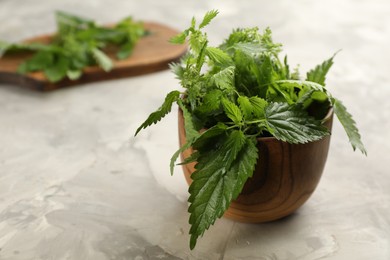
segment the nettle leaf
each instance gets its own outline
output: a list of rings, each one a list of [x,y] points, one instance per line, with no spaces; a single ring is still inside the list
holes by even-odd
[[[210,10],[212,11],[208,11],[205,15],[202,21],[199,26],[199,29],[203,28],[208,25],[211,21],[213,19],[217,16],[219,12],[217,11],[219,10]]]
[[[258,54],[263,52],[267,50],[263,45],[259,43],[249,42],[239,42],[235,44],[234,43],[233,48],[242,52],[250,56]]]
[[[80,70],[68,70],[66,73],[67,77],[72,80],[76,80],[80,78],[82,74],[82,71]]]
[[[308,81],[315,82],[323,86],[325,86],[326,75],[333,64],[333,59],[337,53],[335,53],[330,59],[326,60],[322,63],[318,65],[313,69],[308,72],[307,71],[307,75],[306,80]]]
[[[178,149],[172,156],[170,162],[170,174],[173,175],[175,163],[180,155],[181,153],[190,148],[192,143],[190,142],[186,142],[183,146]]]
[[[321,121],[309,116],[306,111],[302,110],[297,106],[292,106],[285,103],[272,103],[265,109],[265,115],[268,131],[276,138],[280,140],[295,144],[300,143],[305,143],[319,140],[329,134],[329,130],[321,124]]]
[[[183,160],[182,162],[177,164],[178,165],[184,165],[189,163],[196,162],[198,159],[200,154],[199,151],[193,151],[191,155]],[[184,148],[183,151],[184,151],[188,148]]]
[[[69,60],[66,57],[62,56],[58,56],[51,66],[44,68],[44,73],[47,78],[52,82],[57,82],[66,77],[68,69],[69,64]]]
[[[191,114],[183,103],[181,99],[178,99],[178,104],[181,109],[183,113],[185,130],[186,134],[186,141],[189,143],[191,143],[200,136],[199,132],[196,130],[194,122]]]
[[[97,48],[93,48],[92,47],[91,52],[96,62],[103,70],[107,72],[111,70],[113,68],[113,64],[110,58],[103,52]]]
[[[181,99],[177,99],[179,100],[177,102],[183,113],[184,120],[184,124],[186,136],[186,143],[179,149],[174,153],[171,159],[170,164],[170,170],[172,176],[175,163],[180,154],[184,151],[191,147],[191,145],[197,140],[200,135],[200,134],[196,129],[193,122],[192,116],[191,114],[183,103]]]
[[[249,99],[247,96],[239,96],[237,100],[240,108],[242,112],[244,118],[247,119],[247,120],[252,118],[253,116],[253,114],[254,108]]]
[[[120,49],[116,54],[116,56],[119,60],[123,60],[128,58],[132,53],[134,48],[134,43],[132,42],[128,42],[130,43],[124,44],[122,45]]]
[[[24,73],[41,70],[45,69],[45,68],[50,66],[54,63],[54,59],[55,59],[54,53],[46,51],[39,51],[29,59],[23,62],[18,68],[18,72],[20,73]]]
[[[298,99],[296,103],[296,105],[302,106],[305,110],[311,102],[312,97],[313,93],[317,90],[313,89],[311,89],[303,93]],[[302,90],[300,93],[303,92]]]
[[[253,107],[253,112],[256,118],[264,118],[265,108],[267,107],[268,103],[267,101],[261,98],[256,96],[253,96],[248,99]]]
[[[234,87],[234,78],[235,68],[234,66],[230,66],[224,69],[223,69],[216,73],[211,76],[210,80],[216,84],[220,89],[233,89]]]
[[[223,96],[223,92],[221,90],[217,89],[213,89],[204,96],[203,101],[199,107],[198,107],[196,112],[198,113],[199,112],[201,117],[202,116],[208,116],[213,115],[219,112],[220,112],[221,106],[221,100]]]
[[[135,135],[137,135],[139,131],[153,124],[155,124],[168,114],[171,110],[172,106],[173,103],[177,101],[180,95],[180,91],[170,91],[172,92],[168,93],[161,107],[156,111],[150,114],[149,116],[144,123],[141,124],[141,125],[136,131]]]
[[[246,138],[245,143],[237,156],[237,159],[235,160],[227,174],[230,178],[225,179],[226,182],[232,181],[233,182],[227,186],[233,186],[233,192],[229,194],[229,193],[225,194],[225,198],[229,201],[229,200],[236,199],[241,192],[243,187],[246,182],[248,178],[252,177],[254,172],[256,163],[258,159],[258,149],[256,145],[257,144],[256,139],[252,138]]]
[[[367,152],[361,140],[361,137],[358,130],[356,126],[356,122],[353,119],[351,114],[347,111],[345,106],[343,105],[341,101],[333,98],[332,100],[333,106],[334,111],[341,124],[342,124],[346,132],[350,142],[353,148],[353,150],[358,149],[364,154],[367,155]]]
[[[190,244],[191,250],[195,247],[198,237],[203,235],[204,232],[214,223],[217,218],[220,218],[229,206],[234,195],[241,193],[243,182],[238,180],[243,180],[252,174],[257,158],[257,151],[251,140],[247,139],[241,131],[234,130],[222,140],[220,146],[199,157],[198,162],[195,166],[196,170],[191,176],[193,181],[189,188],[190,196],[189,201],[191,204],[189,208],[191,229],[190,230],[191,237]],[[245,160],[241,159],[247,157]]]
[[[220,49],[219,48],[211,47],[207,47],[206,50],[206,54],[215,64],[216,65],[222,67],[228,67],[234,64],[232,58],[226,53]]]
[[[318,91],[325,92],[326,92],[326,89],[321,85],[315,82],[308,81],[294,80],[278,80],[273,83],[286,87],[284,88],[293,88],[295,87],[301,89],[304,87],[308,88],[309,89],[314,89]]]
[[[193,145],[192,145],[195,150],[201,151],[201,152],[210,150],[210,147],[214,146],[216,142],[214,141],[219,138],[218,137],[222,136],[226,133],[227,127],[226,125],[220,122],[208,129],[204,132],[194,141]]]
[[[35,42],[31,43],[11,43],[0,41],[0,56],[1,58],[3,54],[7,52],[22,51],[35,51],[50,50],[51,48],[47,45]]]
[[[170,63],[169,66],[170,70],[175,74],[177,79],[182,80],[184,75],[185,70],[181,65],[180,63]]]
[[[228,167],[230,167],[231,163],[235,160],[239,152],[243,146],[245,142],[246,138],[243,132],[239,130],[232,130],[223,144],[221,149],[223,150],[224,156],[221,158],[224,160],[224,164]]]
[[[171,38],[170,38],[169,42],[175,44],[184,44],[185,41],[187,36],[188,36],[188,32],[186,31],[184,31],[184,32],[174,36]]]
[[[243,118],[240,108],[237,105],[230,101],[226,99],[222,99],[222,102],[224,110],[227,116],[236,124],[240,124]]]

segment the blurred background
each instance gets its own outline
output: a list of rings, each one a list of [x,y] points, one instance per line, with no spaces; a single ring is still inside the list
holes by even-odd
[[[167,25],[180,31],[188,27],[192,15],[200,20],[205,12],[217,8],[220,13],[207,29],[211,44],[217,46],[234,28],[259,26],[260,30],[270,26],[275,42],[282,42],[291,66],[299,64],[301,75],[341,49],[327,78],[327,85],[333,95],[342,100],[357,122],[368,152],[368,157],[353,152],[339,123],[335,121],[328,161],[318,189],[307,203],[291,217],[280,221],[258,225],[241,224],[224,219],[219,220],[201,240],[193,252],[188,249],[187,187],[179,167],[172,178],[169,174],[169,157],[178,148],[176,112],[169,115],[162,123],[147,130],[134,140],[133,133],[146,116],[160,105],[167,92],[178,88],[178,83],[173,74],[166,71],[130,78],[88,84],[45,93],[40,93],[0,82],[0,259],[250,259],[370,259],[383,260],[390,259],[390,173],[388,167],[390,144],[390,49],[390,2],[386,0],[274,1],[229,0],[213,1],[200,0],[192,1],[166,0],[161,2],[148,0],[139,1],[67,0],[0,0],[0,40],[15,41],[55,31],[54,11],[60,10],[91,18],[102,24],[115,22],[131,14],[136,20],[153,21]]]

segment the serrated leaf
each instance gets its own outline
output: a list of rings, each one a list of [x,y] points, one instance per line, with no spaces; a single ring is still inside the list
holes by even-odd
[[[191,237],[190,242],[190,248],[194,249],[198,237],[214,223],[217,218],[220,218],[229,206],[234,195],[238,194],[241,190],[243,185],[240,187],[237,180],[243,175],[241,178],[244,179],[252,173],[256,160],[253,160],[253,145],[248,144],[248,140],[241,131],[234,130],[223,140],[218,149],[208,152],[206,156],[199,157],[198,163],[195,165],[196,170],[191,176],[193,181],[189,189],[190,195],[189,201],[191,204],[189,208],[191,229],[190,230]],[[243,156],[248,157],[248,160],[242,160]],[[253,165],[248,165],[253,162],[254,161]],[[239,160],[236,156],[240,156]]]
[[[206,50],[206,54],[217,66],[224,67],[228,67],[234,64],[232,58],[226,53],[220,49],[219,48],[211,47],[207,47]]]
[[[198,159],[200,154],[199,151],[193,151],[193,152],[189,157],[185,158],[182,162],[177,164],[178,165],[184,165],[189,163],[196,162]]]
[[[182,64],[176,63],[170,63],[169,66],[170,70],[176,75],[176,78],[182,80],[184,75],[185,69],[180,65]]]
[[[216,73],[211,76],[210,80],[216,84],[221,90],[226,90],[230,89],[230,90],[234,88],[234,78],[235,68],[234,66],[230,66],[224,69],[223,69]]]
[[[156,111],[152,113],[151,113],[144,123],[141,124],[141,125],[136,131],[135,135],[137,135],[139,131],[151,125],[156,123],[162,119],[167,114],[171,111],[172,105],[175,101],[176,102],[180,95],[180,91],[170,91],[172,92],[168,93],[161,107]]]
[[[345,106],[343,105],[341,101],[333,98],[332,100],[334,112],[342,125],[346,133],[353,148],[353,150],[358,149],[364,154],[367,155],[367,152],[361,140],[361,137],[358,130],[356,126],[356,122],[353,119],[351,114],[347,111]]]
[[[318,91],[325,92],[326,92],[326,89],[321,85],[315,82],[308,81],[294,80],[278,80],[273,83],[280,85],[291,88],[297,88],[301,89],[304,87],[308,88],[309,89],[314,89]]]
[[[271,85],[273,90],[277,93],[277,97],[280,98],[282,97],[289,105],[292,105],[294,103],[293,96],[289,94],[292,92],[293,92],[293,87],[286,88],[288,89],[286,90],[281,88],[280,85],[276,84],[277,83],[272,83]],[[288,84],[284,84],[284,87],[289,86]],[[266,97],[269,99],[274,100],[270,98],[272,97]]]
[[[92,47],[91,52],[96,62],[103,70],[107,72],[111,70],[113,68],[113,64],[110,58],[103,52],[97,48],[93,48]]]
[[[242,112],[244,118],[248,120],[249,119],[250,119],[254,116],[252,115],[254,111],[253,111],[254,109],[248,97],[246,96],[239,96],[237,100],[240,108]]]
[[[220,122],[208,129],[204,132],[194,141],[193,145],[192,145],[195,150],[201,151],[205,151],[209,150],[209,147],[215,145],[216,142],[213,141],[217,138],[215,137],[221,136],[225,133],[227,129],[226,125]]]
[[[329,135],[329,130],[320,123],[322,122],[309,116],[306,111],[300,109],[296,106],[291,106],[286,103],[272,103],[265,109],[265,117],[269,132],[277,139],[291,143],[305,143],[319,140],[323,138],[324,136]]]
[[[192,115],[188,110],[181,100],[179,98],[178,103],[178,104],[182,111],[183,112],[184,124],[186,136],[186,142],[192,144],[192,142],[200,136],[200,134],[196,129],[193,122]]]
[[[233,48],[242,52],[250,56],[258,54],[263,52],[267,50],[263,45],[259,43],[249,42],[239,42],[235,44],[234,43]]]
[[[170,163],[170,174],[173,175],[173,174],[175,163],[182,152],[183,152],[191,147],[191,142],[187,142],[175,152],[171,158]]]
[[[208,11],[205,15],[202,21],[199,26],[199,29],[201,29],[208,25],[211,21],[211,20],[217,16],[219,12],[217,11],[219,10],[210,10],[212,11]]]
[[[255,96],[251,97],[250,96],[249,100],[251,104],[253,107],[253,112],[256,118],[264,118],[265,109],[268,104],[269,103],[265,100],[259,97]]]
[[[231,178],[226,178],[225,182],[226,181],[233,181],[232,186],[234,187],[233,192],[225,194],[226,199],[229,200],[236,199],[240,193],[248,178],[252,177],[259,154],[258,151],[256,140],[251,138],[247,138],[243,147],[237,157],[236,161],[232,165],[232,166],[226,175],[231,176]]]
[[[306,109],[311,102],[311,98],[313,94],[316,90],[315,89],[311,89],[307,91],[299,97],[296,103],[296,105],[302,106],[302,108]]]
[[[322,63],[318,65],[313,69],[308,72],[307,73],[306,81],[309,81],[317,83],[323,86],[325,86],[326,75],[333,64],[333,59],[337,53],[330,58],[331,59],[326,60]]]
[[[243,118],[241,111],[237,105],[230,101],[226,99],[223,99],[222,102],[224,110],[227,116],[236,124],[240,124]]]
[[[187,30],[183,32],[170,38],[169,42],[175,44],[184,44],[187,36],[188,36],[188,32]]]
[[[213,89],[204,96],[203,101],[198,107],[196,111],[196,114],[201,117],[213,115],[221,112],[221,100],[223,96],[223,94],[221,90],[217,89]]]

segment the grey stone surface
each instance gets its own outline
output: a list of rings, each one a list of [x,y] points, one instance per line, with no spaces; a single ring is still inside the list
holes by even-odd
[[[390,260],[390,173],[389,169],[390,135],[390,15],[390,2],[386,0],[272,1],[208,1],[150,0],[136,1],[70,0],[64,1],[0,0],[0,39],[14,41],[54,30],[53,10],[63,10],[95,18],[101,22],[113,22],[131,13],[137,19],[157,21],[183,30],[193,15],[199,17],[208,10],[216,7],[221,13],[208,29],[212,44],[217,43],[230,32],[231,28],[248,26],[271,27],[276,41],[283,42],[291,64],[299,64],[304,72],[342,48],[328,77],[328,86],[334,95],[342,100],[356,119],[368,151],[368,158],[353,152],[340,125],[335,123],[329,157],[320,185],[312,197],[297,213],[281,221],[258,225],[237,223],[224,219],[219,220],[203,237],[194,251],[188,249],[187,199],[186,185],[179,167],[172,178],[169,174],[169,158],[178,146],[175,114],[170,115],[160,124],[145,131],[136,139],[132,137],[135,130],[150,112],[160,105],[166,92],[178,88],[178,83],[168,71],[133,78],[89,84],[47,93],[39,93],[0,83],[0,260],[23,259],[137,259],[252,259],[289,259]]]

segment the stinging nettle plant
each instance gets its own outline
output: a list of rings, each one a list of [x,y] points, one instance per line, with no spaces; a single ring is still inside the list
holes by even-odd
[[[305,81],[300,79],[298,69],[290,70],[286,56],[282,61],[279,57],[282,45],[272,41],[271,32],[268,28],[262,33],[256,28],[235,29],[219,47],[209,46],[207,35],[202,29],[219,13],[215,10],[207,12],[200,24],[193,18],[190,27],[172,39],[172,43],[181,44],[188,42],[190,50],[180,63],[172,64],[171,68],[184,88],[184,92],[176,90],[168,93],[162,106],[150,115],[144,123],[137,129],[136,134],[142,129],[158,122],[171,111],[172,106],[175,102],[182,110],[185,124],[186,142],[172,157],[170,165],[171,175],[176,161],[180,153],[191,147],[196,151],[181,164],[196,162],[195,171],[191,176],[193,181],[189,188],[190,238],[190,249],[194,248],[198,239],[228,208],[232,200],[237,198],[248,178],[252,177],[258,157],[257,138],[272,136],[279,140],[294,144],[302,144],[316,141],[330,134],[329,130],[322,125],[325,115],[332,109],[345,129],[352,147],[366,153],[354,120],[340,101],[332,96],[325,86],[325,77],[333,63],[334,56],[307,72]]]

